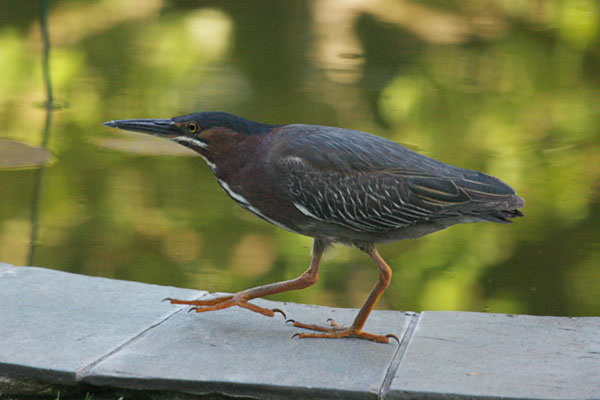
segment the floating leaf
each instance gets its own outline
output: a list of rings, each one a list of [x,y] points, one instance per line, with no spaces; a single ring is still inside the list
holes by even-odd
[[[42,166],[48,162],[52,157],[51,153],[45,149],[27,144],[6,139],[0,139],[0,169],[25,168],[30,168]]]

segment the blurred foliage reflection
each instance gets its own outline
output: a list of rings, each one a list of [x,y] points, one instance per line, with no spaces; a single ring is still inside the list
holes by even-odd
[[[510,183],[527,202],[526,217],[512,225],[478,224],[458,226],[421,239],[380,246],[396,275],[378,307],[421,311],[442,309],[559,315],[599,315],[600,303],[600,6],[593,0],[490,1],[436,0],[416,2],[402,0],[226,1],[52,1],[47,17],[51,42],[50,69],[54,98],[65,107],[52,110],[52,120],[39,105],[47,101],[44,83],[38,2],[24,1],[19,8],[0,0],[0,157],[0,261],[23,265],[27,263],[86,274],[228,292],[297,276],[308,266],[311,240],[273,227],[244,211],[223,193],[202,160],[184,149],[156,139],[106,130],[99,123],[112,119],[172,116],[195,111],[222,110],[264,122],[335,125],[379,134],[454,165],[485,171]],[[279,300],[359,307],[376,279],[376,270],[362,252],[336,246],[323,264],[320,283],[307,290],[273,297]],[[38,159],[48,160],[42,148],[47,146],[54,160],[42,168]]]

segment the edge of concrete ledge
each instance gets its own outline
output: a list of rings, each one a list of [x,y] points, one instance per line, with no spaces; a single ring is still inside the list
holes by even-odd
[[[355,339],[337,340],[289,340],[299,330],[275,318],[268,318],[234,308],[212,313],[185,313],[183,308],[160,302],[164,297],[200,298],[208,292],[85,276],[36,267],[17,267],[0,263],[0,289],[6,306],[1,311],[0,375],[10,378],[38,381],[53,385],[95,385],[103,388],[173,392],[198,395],[213,394],[262,398],[316,398],[395,399],[415,398],[464,399],[600,399],[600,379],[600,317],[553,317],[457,312],[427,312],[375,311],[366,324],[365,331],[395,333],[401,343],[384,345]],[[331,317],[341,324],[350,324],[357,310],[275,302],[257,299],[256,303],[265,307],[284,309],[290,318],[323,324]]]

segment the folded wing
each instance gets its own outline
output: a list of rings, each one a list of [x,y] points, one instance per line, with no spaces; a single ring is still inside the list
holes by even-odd
[[[289,194],[296,208],[309,217],[325,222],[336,224],[360,232],[378,232],[394,230],[428,221],[453,218],[474,221],[478,220],[510,223],[509,219],[523,214],[516,208],[523,207],[524,201],[515,194],[514,190],[498,179],[482,173],[454,167],[415,153],[393,142],[360,132],[321,127],[305,126],[306,130],[290,134],[282,133],[283,139],[274,151],[278,166],[285,172]],[[310,149],[300,153],[297,149]],[[339,140],[342,134],[345,140]]]

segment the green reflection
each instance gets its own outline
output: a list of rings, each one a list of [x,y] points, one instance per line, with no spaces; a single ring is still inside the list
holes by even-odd
[[[104,120],[141,117],[167,117],[193,111],[221,110],[272,123],[300,122],[336,125],[378,133],[445,162],[490,173],[512,184],[526,200],[525,217],[511,226],[480,224],[457,226],[419,240],[383,245],[380,251],[394,269],[394,278],[378,307],[410,310],[443,309],[563,315],[600,315],[600,162],[600,57],[599,8],[594,1],[494,2],[489,8],[461,1],[412,3],[400,12],[392,2],[372,2],[360,9],[337,2],[328,9],[321,2],[205,1],[200,7],[187,2],[154,1],[52,2],[47,21],[53,46],[49,71],[53,81],[53,95],[70,106],[54,112],[48,148],[57,160],[41,174],[39,170],[0,171],[0,261],[24,265],[29,261],[34,187],[39,187],[39,226],[34,264],[93,275],[221,291],[234,291],[299,275],[308,266],[311,240],[283,231],[252,216],[227,198],[200,157],[182,157],[153,141],[141,143],[99,126]],[[46,112],[31,106],[46,100],[37,10],[21,9],[15,19],[4,21],[0,28],[0,136],[38,146],[46,123]],[[377,276],[369,258],[352,248],[335,247],[322,265],[321,281],[309,290],[272,297],[282,300],[360,307]],[[42,175],[43,185],[34,184]]]

